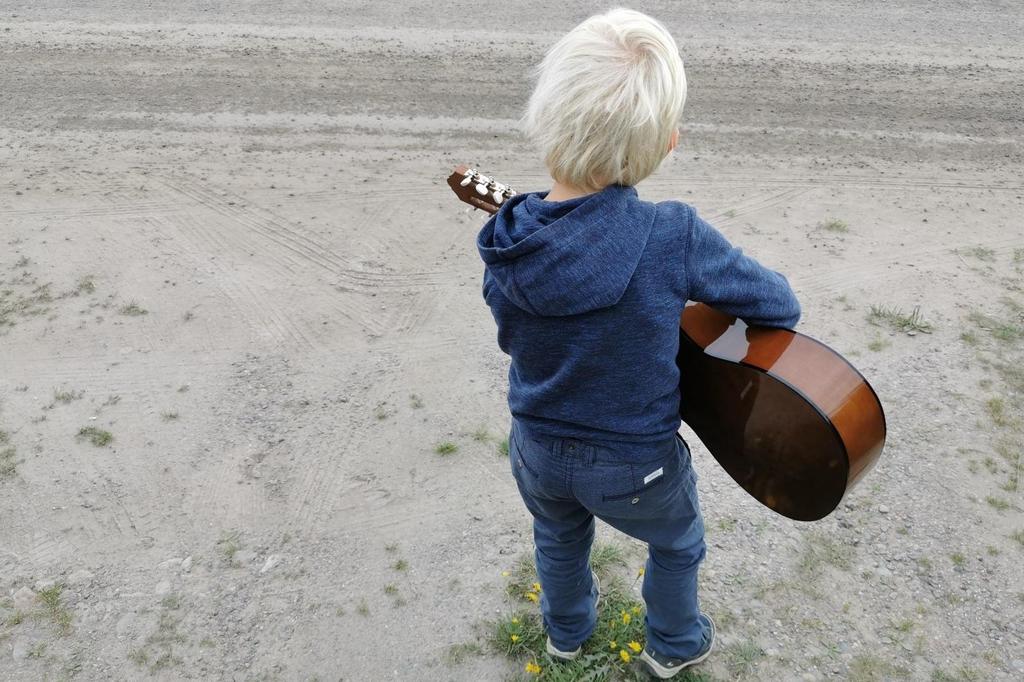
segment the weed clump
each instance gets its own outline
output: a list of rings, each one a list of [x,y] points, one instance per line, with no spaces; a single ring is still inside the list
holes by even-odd
[[[920,308],[916,306],[910,314],[905,314],[897,307],[872,305],[867,316],[867,321],[876,326],[887,326],[894,330],[909,333],[931,333],[934,328],[932,324],[924,319],[920,312]]]
[[[84,439],[89,441],[93,445],[99,447],[104,447],[110,444],[113,440],[113,435],[108,431],[91,426],[81,428],[75,438],[80,440]]]

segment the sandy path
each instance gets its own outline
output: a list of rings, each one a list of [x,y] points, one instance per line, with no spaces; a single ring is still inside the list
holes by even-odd
[[[473,439],[481,427],[498,439],[506,427],[505,364],[478,289],[481,268],[472,243],[481,218],[461,212],[442,182],[455,163],[472,162],[527,190],[544,187],[542,168],[513,132],[530,66],[555,36],[589,13],[589,6],[348,3],[344,10],[298,1],[231,10],[187,2],[163,12],[132,3],[0,3],[0,291],[0,388],[0,424],[17,470],[0,481],[0,678],[32,679],[501,679],[510,664],[490,654],[446,664],[447,646],[477,640],[479,621],[504,610],[501,574],[529,544],[528,522],[494,442]],[[889,412],[890,437],[885,459],[835,516],[809,527],[773,518],[742,494],[702,449],[696,452],[710,537],[704,599],[723,625],[723,652],[707,670],[719,679],[1015,679],[1024,673],[1021,510],[1024,502],[1011,461],[1021,451],[1021,377],[1009,369],[1024,359],[1022,198],[1024,67],[1020,18],[1009,1],[967,11],[955,3],[832,3],[800,9],[788,3],[706,3],[682,16],[673,2],[638,5],[665,20],[681,42],[690,82],[683,151],[640,188],[645,198],[689,200],[746,250],[789,275],[806,309],[802,329],[848,355],[873,382]],[[864,321],[870,304],[922,309],[935,333],[898,335]],[[60,599],[72,619],[68,633],[24,590],[43,590],[63,583]],[[101,448],[75,436],[85,426],[109,431],[114,441]],[[819,229],[831,217],[849,224],[845,234]],[[432,449],[446,439],[460,447],[442,459]]]

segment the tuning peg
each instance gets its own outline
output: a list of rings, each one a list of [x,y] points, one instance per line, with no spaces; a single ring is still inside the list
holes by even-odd
[[[488,192],[486,184],[480,183],[475,186],[476,192],[482,196],[486,196]]]
[[[500,205],[504,200],[503,193],[501,189],[495,189],[491,195],[496,203]]]

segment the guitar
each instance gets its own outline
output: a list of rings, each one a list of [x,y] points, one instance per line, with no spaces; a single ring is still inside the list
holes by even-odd
[[[753,326],[703,304],[688,301],[680,317],[680,339],[677,361],[680,371],[680,418],[693,430],[728,474],[755,499],[779,514],[795,520],[812,521],[826,517],[880,457],[887,433],[882,405],[868,382],[851,364],[823,343],[791,330]],[[474,169],[459,165],[447,182],[460,200],[493,215],[516,191]]]

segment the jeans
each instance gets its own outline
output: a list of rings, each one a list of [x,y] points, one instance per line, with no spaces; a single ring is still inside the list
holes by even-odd
[[[623,532],[648,544],[649,551],[641,592],[647,608],[645,622],[648,648],[666,656],[685,659],[700,653],[705,641],[705,626],[701,621],[697,593],[697,570],[705,555],[704,526],[697,498],[696,479],[687,445],[678,435],[653,444],[613,443],[554,437],[528,432],[518,420],[513,419],[509,441],[512,471],[523,500],[534,519],[535,561],[542,589],[540,602],[544,625],[554,646],[563,651],[575,651],[591,634],[596,626],[595,591],[588,561],[597,518]]]

